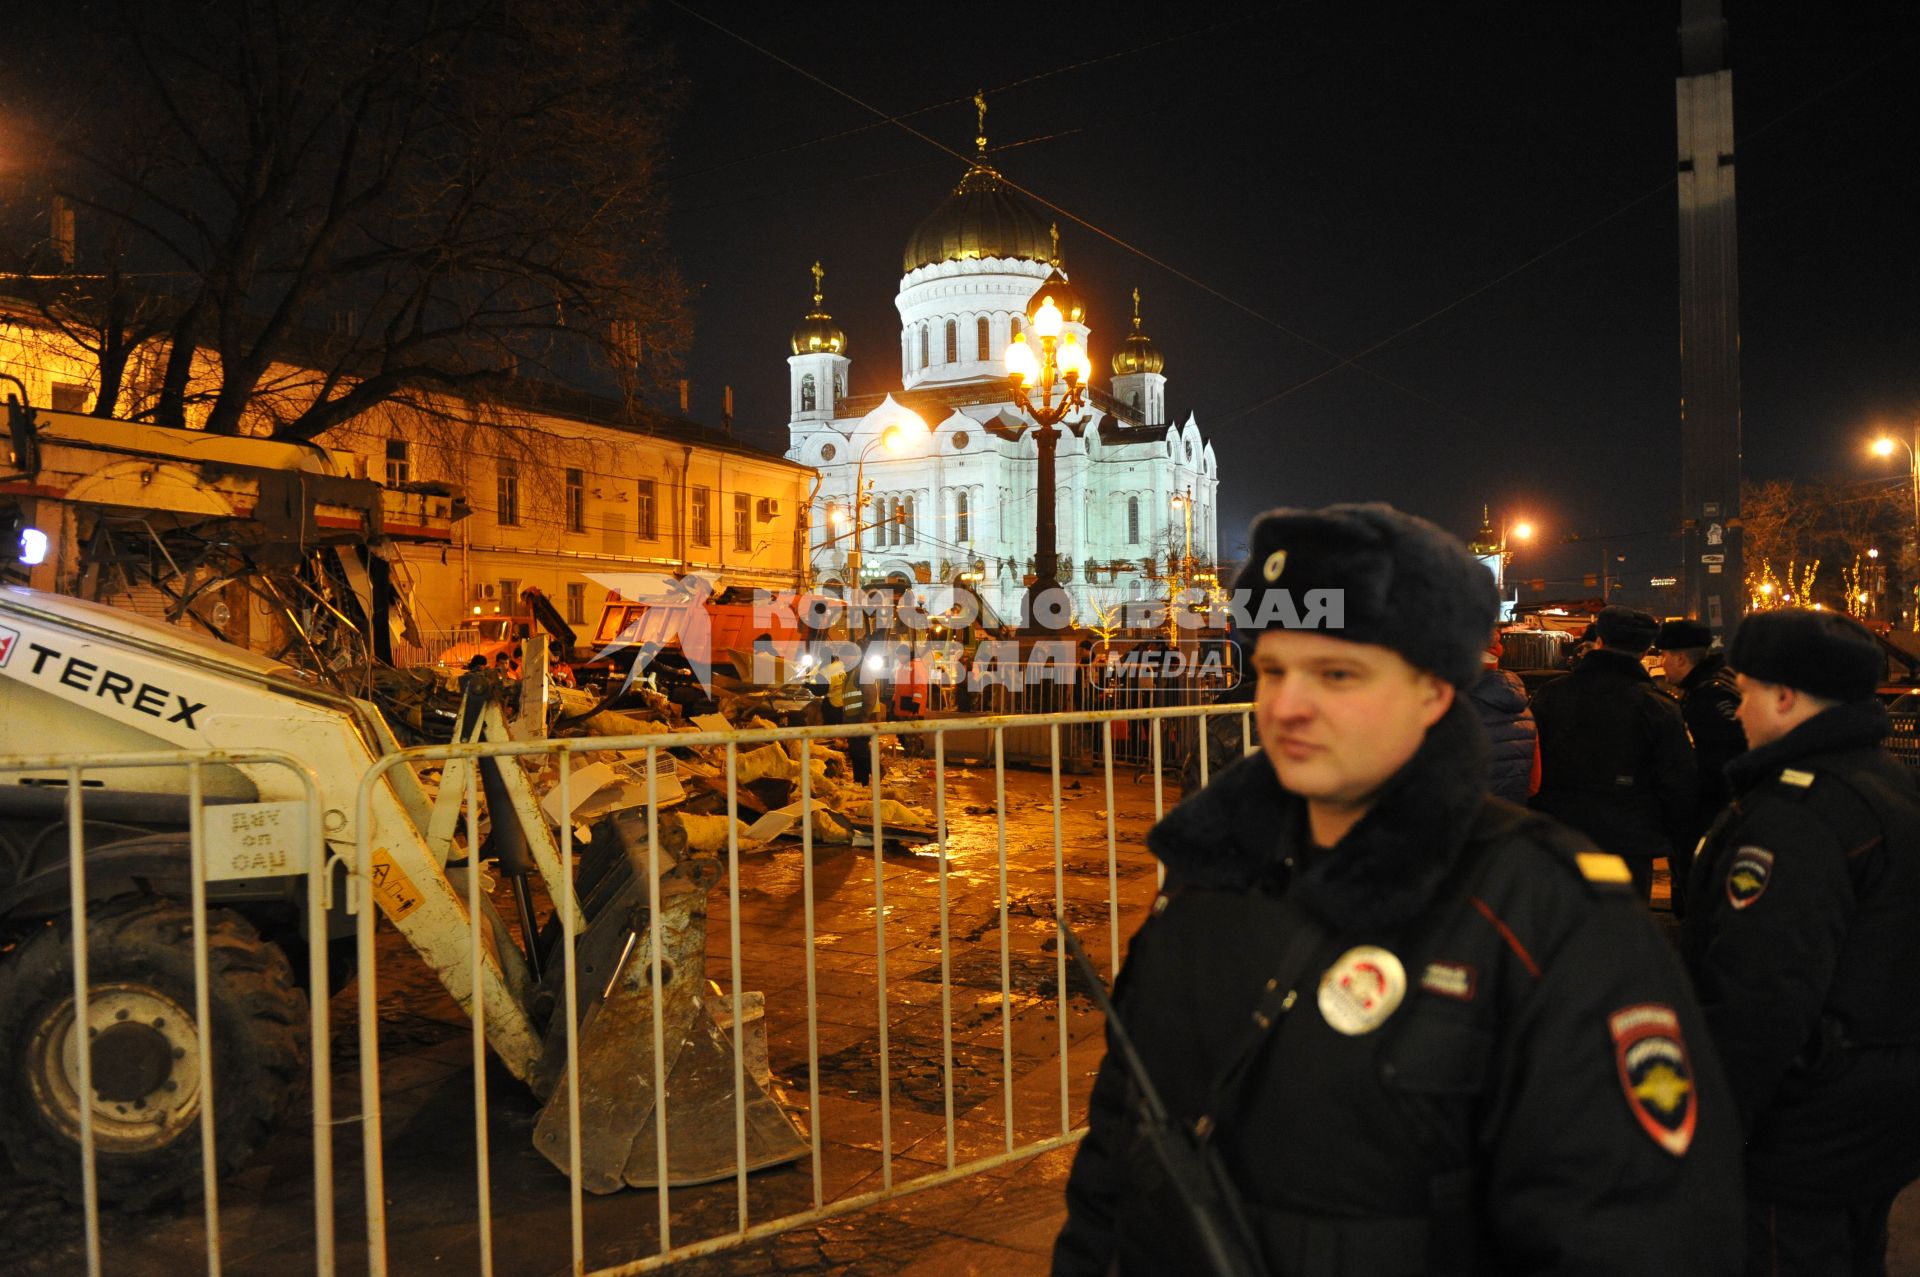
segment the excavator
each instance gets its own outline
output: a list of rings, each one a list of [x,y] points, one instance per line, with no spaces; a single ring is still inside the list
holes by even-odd
[[[195,1007],[186,769],[178,766],[92,772],[82,796],[91,1022],[80,1030],[73,994],[67,771],[8,768],[0,757],[0,1140],[16,1170],[79,1189],[79,1104],[91,1103],[101,1199],[137,1207],[190,1195],[200,1183],[199,1105],[215,1102],[219,1167],[238,1170],[286,1117],[303,1077],[307,1000],[329,990],[304,988],[305,862],[284,843],[208,838],[206,894],[213,1060],[200,1060]],[[372,903],[465,1010],[483,990],[486,1040],[499,1061],[547,1103],[535,1125],[536,1147],[563,1172],[569,1165],[561,945],[576,947],[584,1188],[597,1192],[655,1184],[650,970],[659,949],[667,1046],[669,1185],[709,1182],[735,1174],[731,1040],[704,995],[705,904],[719,865],[691,853],[671,811],[656,817],[662,872],[656,917],[648,913],[646,810],[629,808],[598,819],[570,877],[524,768],[510,758],[448,761],[434,793],[409,766],[387,768],[369,803]],[[286,752],[313,771],[329,854],[355,861],[358,783],[380,757],[400,748],[379,710],[260,655],[86,600],[0,586],[0,715],[15,750],[25,740],[65,755],[160,750]],[[288,828],[301,787],[286,767],[213,761],[201,782],[208,830]],[[786,1112],[748,1075],[749,1170],[795,1160],[808,1149]],[[517,934],[486,893],[478,895],[487,942],[474,962],[463,866],[488,858],[511,889]],[[510,732],[489,674],[467,688],[460,740],[506,740]],[[463,845],[461,803],[475,779],[489,815],[480,847]],[[94,1094],[79,1096],[75,1054],[91,1038]],[[561,935],[567,892],[575,893],[578,934]],[[552,904],[544,919],[535,910],[534,877]],[[347,935],[352,921],[336,910],[328,934]]]
[[[490,1051],[545,1104],[534,1128],[535,1146],[564,1174],[571,1165],[566,1060],[571,1035],[580,1065],[582,1187],[597,1193],[657,1184],[653,1040],[655,966],[666,1039],[668,1186],[707,1182],[735,1175],[733,1036],[764,1031],[708,1005],[704,969],[706,900],[720,867],[692,852],[673,812],[627,808],[597,818],[570,874],[527,772],[515,758],[449,759],[435,789],[408,764],[387,767],[362,809],[360,781],[401,744],[378,706],[286,657],[266,654],[99,602],[15,585],[0,591],[0,1003],[0,1143],[17,1172],[81,1192],[81,1106],[90,1110],[100,1200],[135,1209],[190,1197],[201,1188],[201,1106],[213,1105],[220,1174],[243,1167],[295,1108],[305,1067],[309,1003],[338,989],[309,987],[307,869],[292,813],[306,792],[290,768],[221,758],[265,749],[293,757],[315,776],[327,855],[353,866],[362,836],[371,850],[371,876],[324,915],[330,943],[353,934],[348,901],[365,900],[470,1015],[479,992]],[[188,768],[175,765],[84,772],[80,821],[89,994],[83,1027],[74,993],[69,770],[21,766],[28,758],[158,751],[200,753],[211,1059],[201,1059],[196,1004]],[[787,1113],[750,1071],[745,1080],[749,1170],[797,1160],[808,1147]],[[183,492],[204,463],[228,485],[274,467],[280,446],[264,440],[194,440],[174,463]],[[468,682],[457,729],[460,742],[510,739],[497,675],[480,671]],[[465,875],[487,861],[510,890],[505,910],[478,894],[483,942],[475,959]],[[569,1035],[561,987],[564,946],[575,951],[579,1014]],[[484,835],[469,847],[461,814],[469,786],[485,794]],[[544,661],[532,661],[521,709],[545,705]],[[16,473],[37,448],[13,417]],[[660,881],[649,884],[648,824],[657,831]],[[43,414],[72,436],[94,427],[65,415]],[[359,500],[348,476],[334,476],[329,496]],[[138,445],[163,452],[175,442],[150,430]],[[78,1057],[90,1051],[91,1093],[82,1094]]]

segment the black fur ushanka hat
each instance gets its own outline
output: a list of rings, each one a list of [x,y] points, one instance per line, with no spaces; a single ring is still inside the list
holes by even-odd
[[[1846,702],[1872,700],[1886,672],[1886,658],[1873,634],[1852,618],[1824,610],[1786,608],[1751,613],[1741,621],[1728,648],[1728,664],[1738,673],[1761,682],[1790,687],[1835,701]]]
[[[1340,504],[1316,510],[1278,509],[1260,516],[1250,528],[1250,554],[1233,582],[1235,610],[1251,623],[1244,627],[1250,638],[1273,626],[1316,630],[1349,641],[1388,647],[1413,665],[1461,687],[1474,682],[1482,671],[1481,656],[1499,611],[1492,573],[1455,538],[1432,523],[1382,504]],[[1339,591],[1340,608],[1314,608],[1310,592]],[[1268,600],[1271,591],[1285,591],[1286,600]]]

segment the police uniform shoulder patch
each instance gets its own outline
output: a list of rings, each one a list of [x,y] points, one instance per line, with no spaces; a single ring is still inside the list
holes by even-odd
[[[1608,1024],[1614,1044],[1618,1077],[1630,1111],[1648,1136],[1667,1153],[1679,1158],[1687,1153],[1696,1129],[1698,1107],[1690,1063],[1676,1013],[1667,1004],[1647,1003],[1623,1008],[1609,1015]]]
[[[1790,768],[1784,768],[1781,772],[1778,779],[1783,784],[1797,788],[1805,789],[1811,787],[1816,778],[1814,773],[1800,769]]]
[[[1738,849],[1731,862],[1726,879],[1726,893],[1731,906],[1737,910],[1745,909],[1757,901],[1765,891],[1770,881],[1774,860],[1773,854],[1757,846],[1743,846]]]

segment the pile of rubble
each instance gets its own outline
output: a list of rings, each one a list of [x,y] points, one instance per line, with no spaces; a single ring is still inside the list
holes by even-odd
[[[528,756],[535,793],[544,793],[543,812],[556,827],[566,820],[583,839],[591,822],[614,812],[648,805],[648,766],[644,750],[589,750],[573,753],[567,797],[571,810],[563,810],[556,757]],[[734,831],[744,851],[802,837],[800,742],[766,742],[733,748]],[[647,693],[620,710],[592,711],[596,701],[590,693],[554,688],[560,711],[555,736],[620,737],[690,735],[774,729],[779,725],[761,715],[753,697],[721,697],[719,712],[682,719],[659,694]],[[652,786],[660,811],[674,811],[693,852],[724,852],[728,844],[728,748],[723,744],[666,746],[654,754]],[[844,741],[816,738],[809,746],[807,798],[815,844],[870,846],[875,810],[871,786],[853,781]],[[914,803],[913,784],[921,769],[896,763],[884,769],[877,811],[882,839],[921,842],[935,837],[932,810]]]

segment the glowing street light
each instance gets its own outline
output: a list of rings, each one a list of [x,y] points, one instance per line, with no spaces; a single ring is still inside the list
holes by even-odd
[[[861,585],[862,559],[861,553],[863,532],[877,525],[879,521],[863,524],[860,520],[860,512],[870,499],[864,475],[864,462],[877,446],[890,453],[902,452],[911,441],[911,432],[901,424],[887,426],[878,437],[867,444],[857,459],[851,525],[851,542],[848,554],[848,572],[851,587],[857,589]],[[831,521],[840,526],[849,522],[849,516],[837,509],[832,512]]]
[[[1171,496],[1170,503],[1174,508],[1181,510],[1184,516],[1185,540],[1185,553],[1182,563],[1182,578],[1190,577],[1192,570],[1192,543],[1193,499],[1190,487]]]
[[[1915,543],[1920,548],[1920,418],[1913,423],[1913,442],[1900,439],[1889,433],[1883,433],[1870,444],[1870,452],[1885,459],[1893,456],[1896,445],[1907,450],[1908,455]],[[1909,607],[1912,628],[1920,631],[1920,591],[1910,592]]]
[[[1025,609],[1028,628],[1040,628],[1037,601],[1059,589],[1058,574],[1055,454],[1059,437],[1058,424],[1085,402],[1085,389],[1092,372],[1090,357],[1068,325],[1081,325],[1085,317],[1085,304],[1060,270],[1056,229],[1053,270],[1034,295],[1028,307],[1026,331],[1015,333],[1004,355],[1014,403],[1035,422],[1035,442],[1038,456],[1035,572],[1027,591]],[[1039,341],[1038,355],[1027,338],[1029,333]],[[1064,382],[1065,389],[1056,402],[1056,382]],[[1038,387],[1039,403],[1034,402],[1029,387]]]

